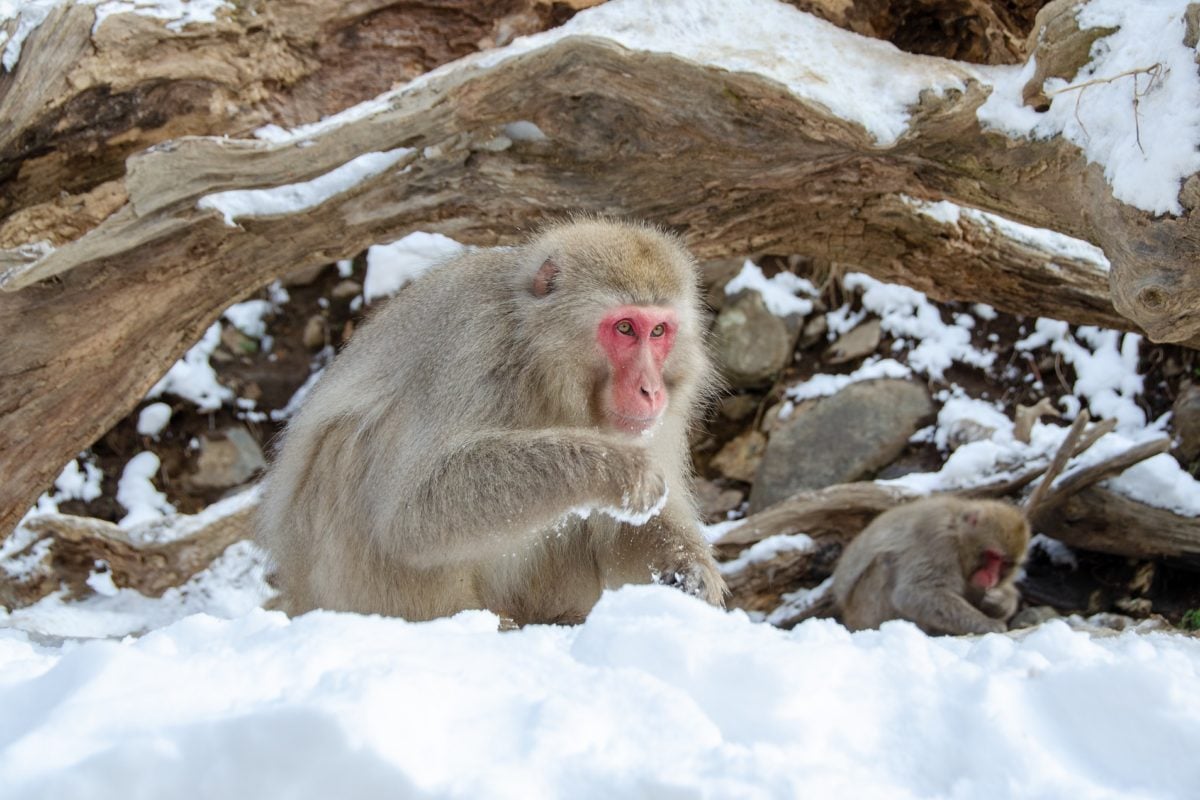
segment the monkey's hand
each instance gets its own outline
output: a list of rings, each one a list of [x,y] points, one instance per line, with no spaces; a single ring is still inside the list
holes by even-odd
[[[990,617],[999,620],[1008,620],[1014,615],[1019,603],[1019,591],[1010,584],[999,586],[987,591],[979,602],[980,609]]]
[[[711,557],[701,558],[689,561],[683,561],[671,566],[667,566],[662,569],[652,569],[652,578],[655,583],[674,587],[716,606],[724,608],[725,602],[726,585]]]
[[[892,604],[901,617],[914,622],[926,632],[934,635],[947,634],[951,635],[1001,633],[1007,630],[1005,622],[987,616],[958,593],[943,587],[928,588],[902,584],[893,589]]]

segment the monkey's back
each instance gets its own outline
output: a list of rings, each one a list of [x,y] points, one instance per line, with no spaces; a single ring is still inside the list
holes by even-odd
[[[482,395],[451,391],[465,382],[485,385],[490,377],[471,373],[490,356],[476,351],[504,334],[506,308],[470,302],[475,293],[502,295],[495,285],[505,280],[504,266],[496,251],[477,251],[453,259],[421,276],[368,318],[316,384],[282,435],[257,518],[257,539],[273,557],[285,607],[294,614],[317,606],[346,610],[385,610],[414,618],[439,615],[443,609],[414,607],[410,596],[419,597],[422,580],[441,587],[458,584],[464,587],[460,601],[469,605],[474,595],[468,575],[442,570],[408,576],[409,588],[391,609],[378,609],[378,599],[397,594],[394,586],[370,585],[371,572],[355,569],[361,563],[385,558],[389,542],[398,532],[389,521],[402,517],[406,498],[424,477],[432,458],[456,432],[455,419],[481,420],[504,412],[478,401]]]
[[[940,562],[953,556],[955,547],[946,545],[941,541],[955,534],[951,519],[960,502],[952,498],[938,497],[921,499],[894,507],[876,517],[845,549],[835,568],[833,579],[833,592],[843,623],[852,630],[877,628],[882,622],[900,617],[891,597],[899,570],[920,569],[935,577],[947,574],[946,565]]]

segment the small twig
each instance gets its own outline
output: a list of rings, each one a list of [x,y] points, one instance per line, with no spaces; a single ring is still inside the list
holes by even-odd
[[[1098,78],[1067,86],[1046,95],[1051,99],[1060,94],[1072,91],[1078,91],[1074,108],[1074,117],[1084,135],[1091,138],[1079,114],[1079,110],[1084,91],[1091,86],[1110,83],[1125,77],[1133,77],[1133,90],[1132,105],[1135,128],[1135,140],[1140,152],[1145,153],[1140,140],[1140,124],[1138,110],[1140,98],[1147,94],[1161,77],[1163,68],[1159,61],[1151,66],[1129,70],[1104,78]],[[1138,91],[1138,77],[1142,74],[1149,74],[1150,80],[1145,90]]]
[[[1066,498],[1093,484],[1119,474],[1130,467],[1147,459],[1170,450],[1172,441],[1168,438],[1163,438],[1140,444],[1101,462],[1082,469],[1063,478],[1059,485],[1047,493],[1041,501],[1041,505],[1048,507],[1056,505]]]
[[[1091,86],[1114,82],[1120,78],[1150,73],[1153,77],[1151,82],[1161,74],[1162,63],[1156,63],[1148,67],[1138,68],[1119,73],[1110,77],[1098,78],[1067,86],[1052,92],[1047,96],[1051,98],[1070,91],[1081,91]]]
[[[1069,459],[1073,456],[1075,448],[1082,438],[1085,428],[1090,420],[1090,415],[1087,410],[1081,410],[1052,459],[1041,480],[1027,499],[1023,506],[1027,516],[1031,516],[1033,512],[1046,497],[1050,486],[1062,471]]]

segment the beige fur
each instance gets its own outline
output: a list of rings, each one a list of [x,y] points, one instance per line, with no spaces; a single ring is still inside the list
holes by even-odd
[[[835,570],[833,587],[843,623],[852,630],[873,628],[890,619],[909,619],[930,634],[986,633],[1006,630],[1005,622],[1015,611],[1020,597],[1013,583],[1017,566],[1023,561],[1030,535],[1027,521],[1019,510],[1003,502],[939,497],[923,499],[894,508],[877,517],[845,550]],[[996,586],[986,592],[970,583],[970,577],[981,565],[982,552],[991,547],[1013,561]]]
[[[471,608],[487,608],[520,622],[580,621],[607,587],[659,578],[720,604],[725,587],[698,527],[691,493],[687,431],[711,384],[693,259],[674,239],[650,227],[597,220],[578,220],[549,228],[520,247],[474,250],[426,273],[369,319],[319,382],[287,430],[270,474],[258,522],[258,541],[272,554],[285,608],[294,614],[318,607],[427,619]],[[596,340],[597,324],[608,310],[621,304],[672,305],[680,326],[662,375],[670,398],[661,426],[641,436],[611,430],[597,404],[608,389],[609,364]],[[570,509],[625,506],[643,512],[658,501],[669,488],[667,507],[647,524],[635,527],[593,510],[584,520]],[[547,258],[559,267],[550,294],[538,298],[530,288]]]

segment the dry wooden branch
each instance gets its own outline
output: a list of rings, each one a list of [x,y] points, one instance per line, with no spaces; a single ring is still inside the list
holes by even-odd
[[[247,502],[230,513],[191,525],[177,537],[161,542],[141,542],[131,537],[128,531],[103,520],[59,514],[40,515],[26,520],[24,527],[40,536],[22,552],[28,553],[44,547],[43,540],[50,540],[46,560],[21,581],[0,579],[0,604],[10,607],[22,607],[38,600],[65,585],[73,596],[85,594],[87,581],[100,561],[106,562],[117,587],[134,589],[147,596],[159,596],[168,589],[182,584],[209,565],[233,543],[250,537],[253,529],[252,516],[257,504]]]
[[[1051,506],[1061,502],[1066,498],[1097,482],[1116,476],[1132,466],[1156,455],[1168,452],[1172,445],[1170,438],[1162,438],[1140,444],[1097,463],[1080,469],[1067,475],[1055,486],[1048,486],[1054,482],[1052,478],[1045,481],[1037,488],[1043,492],[1041,497],[1031,496],[1026,505],[1027,514],[1036,517],[1039,506]]]
[[[1069,429],[1062,442],[1052,458],[1040,482],[1022,505],[1027,516],[1031,515],[1043,501],[1050,487],[1066,465],[1068,461],[1075,453],[1076,449],[1082,438],[1085,428],[1090,420],[1090,413],[1086,410],[1081,410]]]
[[[1200,568],[1200,518],[1183,516],[1166,509],[1152,507],[1105,488],[1092,485],[1054,504],[1044,506],[1033,521],[1037,530],[1072,547],[1136,558],[1172,558]]]

